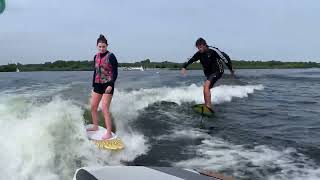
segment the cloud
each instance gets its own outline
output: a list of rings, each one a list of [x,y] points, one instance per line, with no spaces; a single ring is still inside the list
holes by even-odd
[[[308,0],[304,1],[290,0],[281,1],[273,0],[262,0],[258,2],[254,0],[241,1],[233,0],[223,1],[203,0],[199,1],[183,0],[171,1],[167,0],[155,1],[139,0],[135,1],[123,0],[115,1],[93,0],[49,0],[45,1],[37,0],[10,0],[6,12],[0,16],[1,27],[0,32],[0,52],[0,64],[5,64],[14,59],[21,59],[21,63],[35,63],[58,59],[89,59],[95,52],[95,40],[100,33],[106,34],[110,41],[110,47],[117,55],[122,63],[150,58],[152,60],[170,60],[180,62],[184,61],[195,52],[194,41],[200,36],[206,38],[210,44],[217,46],[229,53],[233,59],[280,60],[319,60],[320,54],[315,48],[320,46],[320,42],[315,39],[320,29],[320,25],[314,24],[320,17],[320,13],[316,10],[320,7],[320,2]]]

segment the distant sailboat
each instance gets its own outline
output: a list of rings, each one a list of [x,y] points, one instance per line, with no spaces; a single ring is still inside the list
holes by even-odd
[[[18,63],[16,63],[16,72],[20,72],[19,68],[18,67]]]

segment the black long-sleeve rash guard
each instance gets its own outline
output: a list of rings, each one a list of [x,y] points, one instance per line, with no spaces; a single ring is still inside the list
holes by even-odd
[[[223,73],[224,71],[223,63],[221,62],[224,62],[230,71],[233,71],[232,66],[231,60],[229,56],[225,53],[216,48],[209,48],[207,52],[201,53],[199,51],[193,55],[193,56],[188,62],[184,63],[183,68],[187,68],[187,66],[198,60],[200,60],[201,65],[202,63],[204,73],[207,77],[208,76],[211,74],[219,72],[219,73]]]

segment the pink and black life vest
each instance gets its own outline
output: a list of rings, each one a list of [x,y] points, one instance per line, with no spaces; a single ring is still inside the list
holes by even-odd
[[[109,61],[110,55],[113,53],[109,52],[102,58],[100,57],[100,53],[98,53],[96,54],[95,63],[95,69],[96,73],[94,82],[97,83],[107,83],[111,81],[112,79],[112,74],[113,76],[112,70],[112,66],[110,62]]]

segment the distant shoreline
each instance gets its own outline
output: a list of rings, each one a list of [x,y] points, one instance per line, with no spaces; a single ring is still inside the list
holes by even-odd
[[[15,64],[1,65],[0,68],[0,72],[14,72],[19,71],[17,72],[36,71],[93,71],[93,61],[67,61],[59,60],[54,62],[48,62],[41,64],[18,64],[20,63]],[[232,61],[234,69],[292,69],[315,68],[320,68],[320,63],[312,62],[292,62],[270,61],[242,61],[234,60]],[[179,63],[166,61],[162,62],[152,62],[148,59],[142,61],[133,63],[119,63],[119,67],[123,68],[134,67],[142,67],[145,69],[160,69],[177,70],[181,69],[183,63]],[[201,70],[203,66],[199,63],[194,63],[187,67],[192,70]]]

